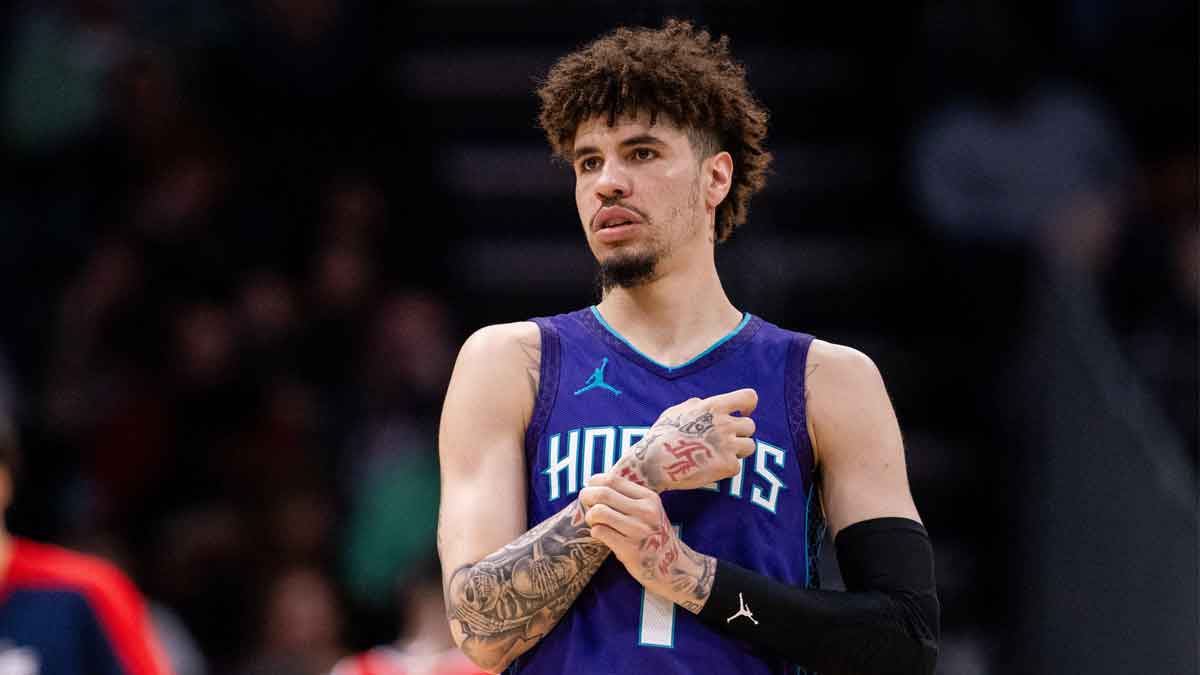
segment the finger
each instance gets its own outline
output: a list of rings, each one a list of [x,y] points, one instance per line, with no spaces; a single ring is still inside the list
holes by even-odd
[[[624,495],[629,498],[636,500],[658,495],[655,491],[643,485],[640,485],[626,478],[619,476],[612,476],[607,485],[614,490]]]
[[[754,389],[745,388],[709,397],[706,401],[711,411],[720,414],[729,414],[736,411],[744,415],[750,415],[757,406],[758,396]]]
[[[623,536],[630,537],[638,536],[647,528],[635,519],[627,515],[623,514],[604,504],[599,504],[588,509],[585,519],[590,528],[599,525],[606,525],[619,533]]]
[[[739,459],[743,459],[753,454],[756,448],[756,443],[752,438],[738,437],[731,442],[731,446]]]
[[[733,417],[731,427],[735,436],[748,438],[753,436],[756,430],[756,424],[752,417]]]
[[[596,486],[584,487],[579,493],[579,500],[588,508],[601,504],[606,505],[623,514],[631,515],[637,512],[639,507],[637,501],[608,486]]]
[[[612,550],[622,545],[627,540],[621,534],[609,526],[602,524],[598,524],[590,528],[591,537],[599,541],[607,546]]]
[[[607,473],[597,473],[589,476],[584,480],[584,486],[602,485],[606,485],[611,478],[611,474]]]
[[[625,560],[637,560],[638,550],[636,541],[625,536],[616,530],[604,524],[599,524],[591,529],[591,537],[609,548],[621,563],[627,567]]]

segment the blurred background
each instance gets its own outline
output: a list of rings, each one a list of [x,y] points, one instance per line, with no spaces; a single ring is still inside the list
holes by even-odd
[[[655,25],[679,15],[726,34],[773,119],[774,176],[717,262],[734,304],[778,324],[863,349],[880,365],[905,431],[913,493],[935,543],[944,628],[940,673],[1197,673],[1197,309],[1200,302],[1200,220],[1197,215],[1197,3],[1184,0],[930,1],[873,6],[736,2],[589,2],[292,0],[19,0],[0,7],[0,417],[17,430],[26,462],[8,523],[14,533],[105,555],[129,572],[154,605],[157,626],[180,673],[319,673],[344,654],[394,640],[413,619],[411,599],[433,556],[437,493],[436,424],[457,346],[480,325],[572,310],[596,301],[590,257],[579,233],[569,169],[554,164],[536,124],[535,80],[564,52],[620,24]],[[822,562],[837,583],[832,546]]]

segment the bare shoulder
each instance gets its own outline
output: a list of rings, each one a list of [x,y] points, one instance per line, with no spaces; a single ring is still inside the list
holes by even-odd
[[[853,434],[851,426],[870,420],[888,427],[894,425],[894,414],[879,369],[871,358],[858,349],[821,340],[814,340],[810,346],[805,375],[805,391],[808,431],[820,464],[820,454],[828,454],[841,444],[839,439]]]
[[[464,343],[463,351],[481,352],[481,355],[497,356],[522,352],[524,346],[530,345],[540,353],[540,330],[533,321],[522,321],[509,323],[488,325],[476,330]]]
[[[812,388],[840,390],[847,388],[882,386],[882,377],[877,366],[871,358],[855,348],[818,339],[814,339],[810,347],[806,369],[806,385]]]
[[[459,356],[459,368],[482,368],[512,376],[519,374],[528,382],[532,392],[536,395],[541,359],[541,341],[540,330],[536,324],[530,321],[487,325],[475,331],[464,343]]]
[[[464,476],[473,475],[485,467],[494,475],[500,467],[520,464],[524,432],[532,416],[536,394],[536,378],[540,348],[539,330],[533,322],[486,326],[478,330],[467,339],[460,350],[443,404],[439,432],[439,447],[443,476],[452,475],[462,484],[466,484]],[[513,473],[512,479],[516,481],[520,477]]]
[[[443,422],[459,419],[458,411],[476,413],[480,410],[489,410],[494,418],[514,424],[529,424],[538,392],[541,361],[541,340],[539,327],[534,322],[526,321],[485,326],[475,331],[464,343],[459,353],[450,382],[443,411]]]

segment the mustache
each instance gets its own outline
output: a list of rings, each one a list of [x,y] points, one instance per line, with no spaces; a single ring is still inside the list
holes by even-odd
[[[603,199],[601,205],[593,215],[589,222],[589,229],[594,228],[594,223],[599,214],[599,212],[605,208],[613,206],[618,206],[631,212],[638,216],[647,223],[651,222],[649,216],[641,210],[637,208],[622,202],[619,198],[614,197]]]

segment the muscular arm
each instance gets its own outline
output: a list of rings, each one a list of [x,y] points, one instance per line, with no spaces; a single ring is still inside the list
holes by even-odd
[[[516,657],[530,648],[549,632],[570,606],[609,553],[608,548],[590,537],[579,502],[574,500],[569,506],[477,563],[462,566],[450,577],[447,594],[449,618],[454,636],[466,653],[483,668],[500,671]]]
[[[898,422],[879,371],[867,356],[850,348],[814,339],[810,348],[806,377],[806,387],[808,428],[821,478],[821,494],[826,517],[834,536],[853,523],[881,517],[899,517],[921,522],[909,489],[903,444]]]
[[[438,542],[446,586],[447,612],[452,634],[463,651],[482,668],[498,672],[544,637],[564,614],[610,552],[608,548],[591,537],[578,500],[525,533],[525,487],[523,441],[536,398],[540,357],[539,331],[534,323],[522,323],[488,327],[471,336],[461,351],[443,408],[440,436],[442,498],[439,516]],[[613,470],[639,483],[661,483],[659,471],[650,471],[644,447],[653,439],[648,437],[617,463]]]
[[[438,539],[450,628],[456,642],[480,667],[497,672],[548,632],[604,557],[603,552],[579,537],[578,528],[571,524],[571,507],[526,533],[524,433],[534,409],[540,366],[540,333],[535,323],[520,323],[485,327],[470,337],[461,349],[443,407],[439,439],[441,482]]]

